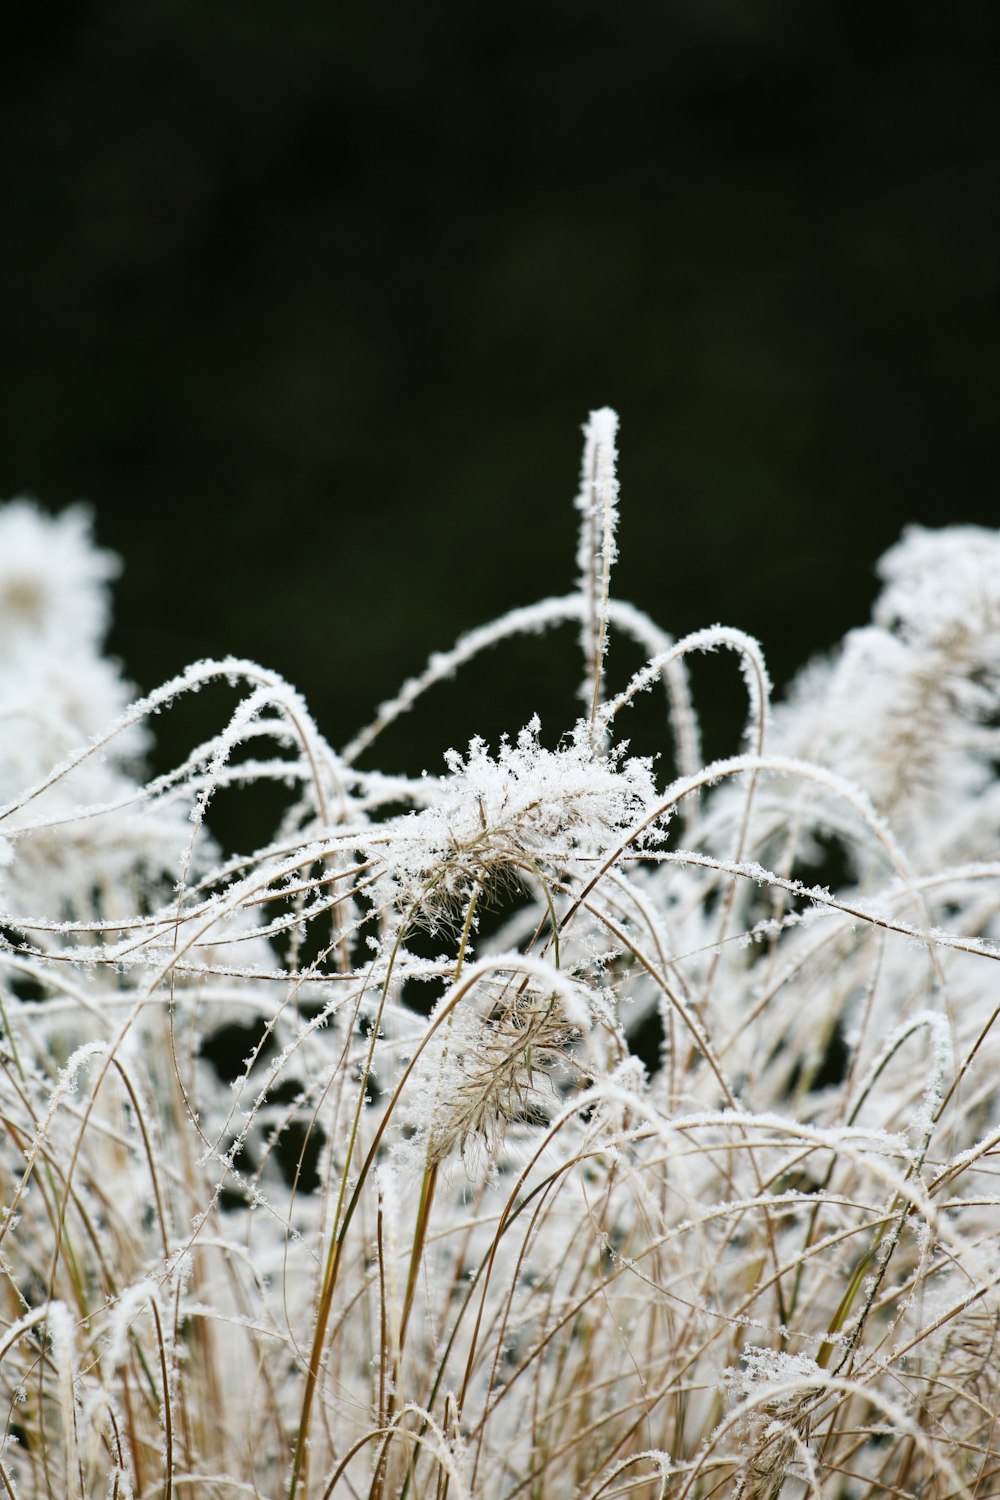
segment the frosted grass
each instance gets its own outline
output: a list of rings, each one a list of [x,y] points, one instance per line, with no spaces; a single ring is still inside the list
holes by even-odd
[[[982,1498],[1000,1489],[1000,1383],[998,921],[1000,536],[971,527],[909,532],[885,558],[874,616],[773,704],[762,647],[736,628],[711,625],[679,641],[612,592],[618,510],[617,417],[605,408],[585,425],[574,593],[515,610],[432,657],[341,751],[330,745],[294,687],[253,662],[203,662],[139,700],[102,650],[116,561],[93,546],[85,511],[50,519],[22,500],[0,510],[0,919],[0,1493],[35,1500],[89,1496],[557,1500],[911,1496]],[[441,773],[414,779],[372,763],[380,732],[447,677],[484,670],[505,639],[570,627],[581,641],[581,719],[442,749]],[[744,744],[706,766],[687,668],[693,653],[736,655],[747,705]],[[218,712],[218,726],[157,777],[143,770],[158,718],[199,691]],[[211,833],[217,798],[253,811],[261,788],[284,798],[268,834],[224,855]],[[663,687],[663,755],[655,762],[631,754],[623,732],[637,695]],[[616,677],[617,638],[641,643],[647,665]]]

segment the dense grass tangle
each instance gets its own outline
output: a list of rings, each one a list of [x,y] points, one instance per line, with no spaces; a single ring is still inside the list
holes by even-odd
[[[985,1499],[1000,1492],[1000,1209],[995,1168],[1000,1139],[1000,858],[1000,535],[974,528],[908,532],[880,563],[883,590],[871,618],[773,704],[761,647],[738,629],[713,625],[679,641],[614,594],[617,417],[602,409],[586,423],[574,591],[510,613],[439,654],[338,751],[290,684],[249,660],[202,661],[138,701],[103,648],[115,560],[94,545],[85,511],[49,517],[22,500],[0,509],[0,1490],[23,1500],[341,1500],[722,1500]],[[444,680],[489,671],[507,639],[562,630],[579,636],[578,717],[562,726],[531,719],[495,744],[474,736],[419,778],[377,768],[383,732],[404,714],[422,714]],[[707,652],[731,657],[742,673],[720,678],[745,701],[745,734],[727,757],[704,762],[692,664]],[[200,727],[169,770],[147,770],[157,725],[168,715]],[[660,738],[652,759],[629,750],[640,707]],[[244,842],[213,836],[213,813],[223,801]]]

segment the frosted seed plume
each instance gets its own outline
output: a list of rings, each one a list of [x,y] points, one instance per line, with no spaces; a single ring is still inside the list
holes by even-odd
[[[618,519],[618,484],[616,473],[618,416],[611,408],[602,408],[593,412],[584,428],[585,440],[580,489],[575,503],[581,517],[577,557],[579,587],[585,606],[581,641],[585,664],[585,676],[580,695],[590,714],[592,733],[596,736],[596,718],[602,695],[604,662],[607,646],[607,619],[610,594],[610,573],[617,554],[615,535]]]

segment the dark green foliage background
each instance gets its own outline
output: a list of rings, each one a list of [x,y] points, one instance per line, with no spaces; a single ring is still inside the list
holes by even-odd
[[[33,493],[52,508],[84,496],[95,506],[99,539],[126,557],[113,647],[145,688],[202,654],[248,654],[282,671],[306,693],[327,736],[341,744],[429,651],[503,609],[571,585],[580,424],[590,407],[610,402],[622,413],[623,522],[617,587],[677,633],[721,619],[759,635],[778,679],[868,614],[874,561],[908,520],[996,522],[1000,337],[1000,8],[817,0],[686,0],[397,3],[141,0],[76,5],[21,1],[3,9],[0,69],[4,400],[0,412],[0,494]],[[437,768],[444,745],[518,726],[537,705],[562,727],[576,673],[568,643],[551,658],[512,648],[386,740],[385,765]],[[731,678],[706,685],[710,732],[728,749]]]

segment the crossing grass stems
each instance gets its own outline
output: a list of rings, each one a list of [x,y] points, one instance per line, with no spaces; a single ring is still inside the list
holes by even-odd
[[[249,660],[202,661],[138,701],[103,650],[114,561],[95,546],[84,511],[51,518],[21,500],[0,510],[0,1417],[0,1493],[13,1497],[310,1500],[570,1500],[901,1496],[977,1500],[1000,1491],[1000,1258],[998,1018],[1000,535],[971,528],[908,532],[880,564],[884,588],[872,618],[773,704],[760,646],[736,628],[710,627],[679,641],[611,592],[618,514],[617,417],[602,409],[586,423],[574,591],[513,612],[440,653],[339,752],[286,681]],[[374,769],[380,735],[403,714],[431,711],[439,682],[485,669],[508,638],[566,628],[580,636],[579,718],[562,728],[533,720],[493,746],[476,737],[422,778]],[[732,656],[742,673],[746,734],[728,757],[704,764],[689,665],[703,652]],[[218,724],[167,772],[144,770],[156,723],[204,691]],[[280,812],[265,837],[225,853],[211,832],[218,800],[250,809],[263,788]],[[663,751],[654,762],[629,752],[629,710],[658,696]],[[646,663],[615,677],[616,641]]]

